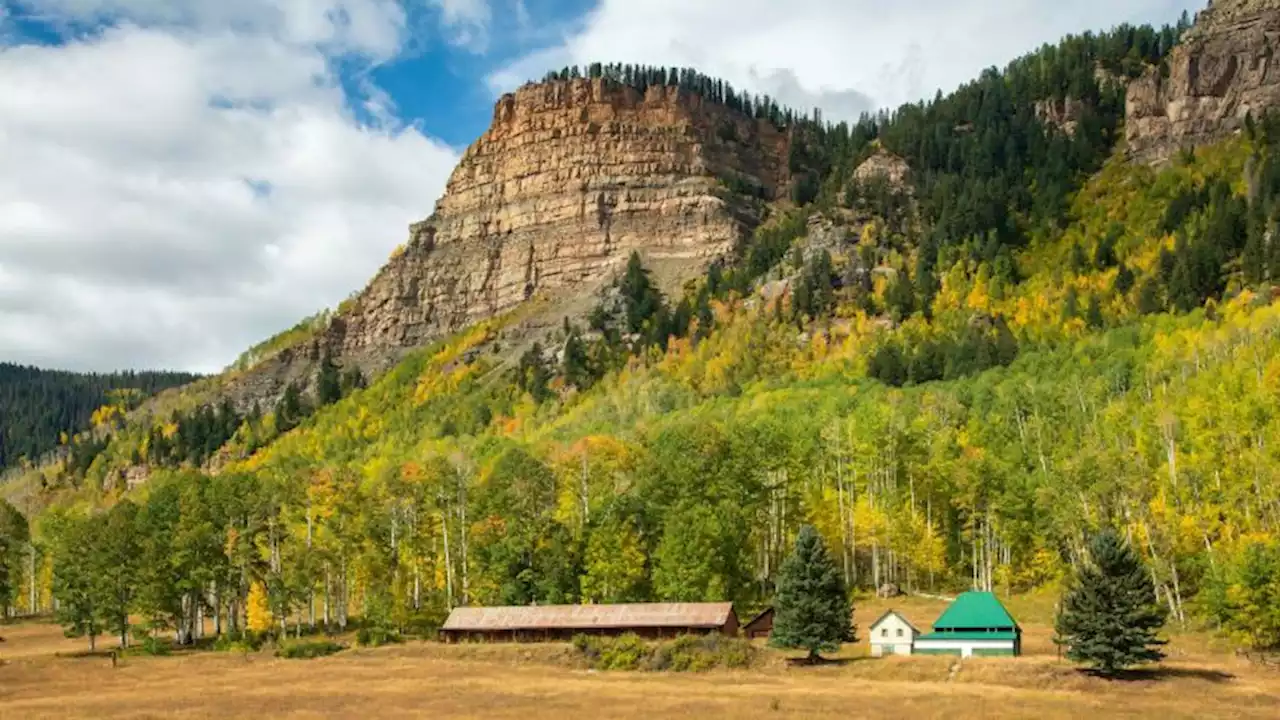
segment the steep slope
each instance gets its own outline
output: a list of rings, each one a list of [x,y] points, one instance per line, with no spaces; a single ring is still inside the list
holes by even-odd
[[[58,447],[61,435],[69,436],[88,426],[95,410],[107,404],[113,395],[124,394],[133,403],[158,391],[184,385],[198,379],[197,375],[173,372],[129,372],[102,374],[46,370],[0,362],[0,470],[17,465],[21,457],[33,461]]]
[[[1168,58],[1166,66],[1150,68],[1143,77],[1129,85],[1126,101],[1126,136],[1131,157],[1144,162],[1163,162],[1182,147],[1213,142],[1241,129],[1251,113],[1256,120],[1264,109],[1280,103],[1280,60],[1274,56],[1280,37],[1280,0],[1216,0],[1197,16],[1197,20]]]
[[[410,228],[410,238],[361,293],[343,307],[318,335],[278,353],[229,383],[229,394],[241,408],[254,400],[274,401],[290,382],[309,383],[319,358],[326,353],[342,366],[358,366],[367,376],[386,370],[410,350],[484,319],[501,314],[540,294],[581,294],[608,279],[632,251],[641,251],[652,263],[677,262],[676,281],[699,274],[709,260],[721,256],[758,221],[747,201],[725,186],[751,187],[759,197],[774,198],[786,184],[789,137],[768,121],[755,119],[677,86],[653,85],[643,91],[602,77],[530,84],[498,100],[491,127],[467,150],[431,216]]]

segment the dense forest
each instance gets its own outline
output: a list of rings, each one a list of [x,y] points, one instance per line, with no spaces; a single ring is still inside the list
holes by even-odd
[[[190,383],[199,377],[188,373],[166,372],[126,372],[106,374],[80,373],[46,370],[0,362],[0,470],[17,465],[24,456],[33,462],[66,442],[66,438],[88,427],[95,410],[112,402],[130,406],[161,390]]]
[[[803,524],[819,529],[853,589],[1050,589],[1082,562],[1094,530],[1115,527],[1150,563],[1160,601],[1178,626],[1206,626],[1259,650],[1280,648],[1280,446],[1280,309],[1273,286],[1280,280],[1280,121],[1252,117],[1243,135],[1186,153],[1160,170],[1128,163],[1117,146],[1123,121],[1122,80],[1160,63],[1187,22],[1162,29],[1125,27],[1044,47],[947,95],[850,124],[828,125],[692,72],[604,65],[562,71],[633,84],[674,83],[770,121],[796,125],[795,192],[732,256],[673,298],[661,294],[637,255],[595,310],[509,361],[491,350],[497,331],[519,315],[493,319],[420,351],[368,384],[325,362],[307,393],[295,387],[278,406],[245,415],[207,407],[148,423],[118,422],[88,464],[47,466],[10,490],[49,505],[8,541],[28,554],[10,562],[10,602],[22,612],[57,607],[71,632],[126,634],[130,612],[189,641],[208,615],[221,631],[295,632],[356,622],[396,629],[430,629],[455,605],[730,599],[749,609],[772,599],[784,553]],[[909,189],[858,184],[852,169],[881,148],[905,159],[913,172]],[[1072,132],[1044,120],[1038,102],[1079,99],[1082,111]],[[114,478],[141,461],[151,469],[148,483],[129,493]],[[844,241],[817,246],[814,220],[847,230]]]

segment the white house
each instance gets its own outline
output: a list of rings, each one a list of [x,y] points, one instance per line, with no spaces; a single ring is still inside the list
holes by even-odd
[[[870,635],[871,653],[873,657],[881,657],[887,655],[911,655],[916,637],[921,633],[905,617],[891,609],[870,625]]]
[[[960,595],[934,623],[932,632],[918,638],[913,646],[915,654],[957,655],[962,657],[985,656],[1017,656],[1021,654],[1021,628],[992,592],[967,592]]]

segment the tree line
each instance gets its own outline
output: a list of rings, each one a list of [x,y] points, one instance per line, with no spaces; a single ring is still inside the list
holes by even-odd
[[[0,362],[0,421],[0,470],[17,466],[22,458],[34,462],[66,443],[66,438],[89,426],[94,411],[116,398],[133,405],[162,390],[187,384],[197,379],[198,375],[176,372],[77,373],[42,369]]]

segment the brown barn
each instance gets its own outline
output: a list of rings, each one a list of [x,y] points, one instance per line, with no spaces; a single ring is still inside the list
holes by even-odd
[[[761,612],[749,622],[743,626],[743,633],[747,639],[764,638],[768,638],[772,631],[774,618],[774,607],[769,607]]]
[[[535,641],[568,640],[577,634],[598,635],[619,635],[630,632],[648,638],[672,637],[683,634],[719,633],[736,636],[740,625],[730,602],[717,603],[661,603],[484,607],[460,607],[453,610],[439,631],[441,639],[450,642],[465,640],[496,641]]]

